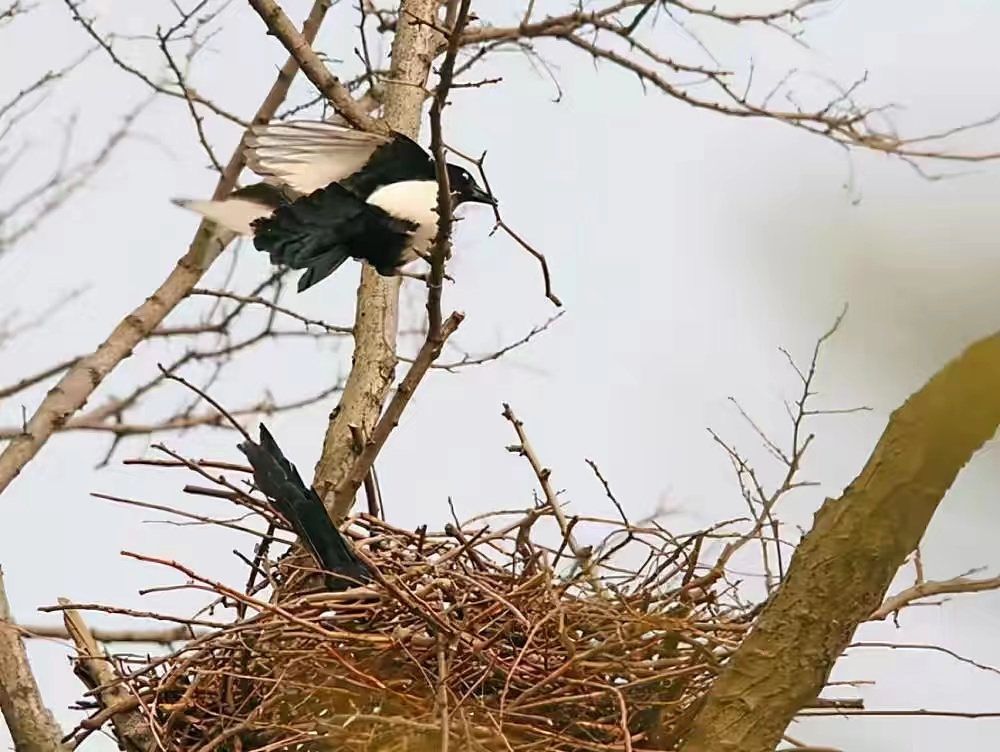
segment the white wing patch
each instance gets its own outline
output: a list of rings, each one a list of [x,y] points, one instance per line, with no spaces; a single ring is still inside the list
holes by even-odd
[[[326,122],[293,121],[252,126],[247,141],[247,163],[252,170],[261,176],[274,178],[303,194],[308,194],[331,183],[340,181],[361,169],[377,148],[389,142],[387,137],[354,129],[338,123]]]
[[[231,198],[219,201],[207,201],[180,199],[173,199],[173,203],[183,208],[193,211],[210,220],[238,234],[248,236],[253,234],[252,222],[257,219],[270,216],[275,208],[241,198]]]
[[[438,181],[403,181],[381,187],[374,191],[368,199],[368,203],[378,206],[392,216],[417,223],[419,227],[414,232],[408,245],[408,250],[420,254],[428,251],[437,233],[438,211]]]
[[[438,198],[438,182],[431,180],[413,180],[393,183],[378,188],[368,197],[368,202],[379,207],[395,217],[423,224],[428,222],[436,224],[438,216],[437,210]]]

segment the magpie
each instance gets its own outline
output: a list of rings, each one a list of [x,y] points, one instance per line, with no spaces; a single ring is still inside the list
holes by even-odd
[[[372,580],[373,572],[355,553],[351,545],[330,518],[319,496],[312,487],[306,486],[294,465],[286,458],[265,426],[260,424],[260,444],[247,440],[237,446],[253,467],[255,482],[259,490],[272,500],[274,506],[292,527],[326,575],[326,586],[330,591],[339,592]]]
[[[438,186],[434,158],[411,138],[394,131],[384,135],[355,130],[340,122],[293,121],[252,126],[247,141],[247,165],[265,181],[236,191],[222,201],[173,200],[176,204],[196,212],[237,233],[253,236],[255,248],[268,253],[273,264],[306,270],[297,285],[300,293],[330,275],[350,257],[365,261],[386,277],[399,274],[404,266],[427,254],[437,231]],[[496,205],[496,201],[463,167],[449,163],[447,167],[453,209],[466,202]]]

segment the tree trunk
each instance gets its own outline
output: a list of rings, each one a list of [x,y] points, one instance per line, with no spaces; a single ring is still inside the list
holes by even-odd
[[[314,485],[337,519],[349,513],[353,498],[334,505],[334,491],[354,462],[358,450],[352,428],[359,429],[367,439],[378,419],[395,374],[400,278],[381,276],[365,265],[358,290],[352,367],[340,403],[331,414],[321,457],[316,467]],[[403,2],[399,14],[400,22],[392,46],[392,63],[385,98],[385,120],[390,127],[415,139],[418,135],[427,79],[440,36],[430,25],[418,23],[415,19],[434,21],[439,4],[438,0],[410,0]]]

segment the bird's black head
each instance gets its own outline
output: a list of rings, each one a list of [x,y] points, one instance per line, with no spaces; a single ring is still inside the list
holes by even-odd
[[[447,165],[449,184],[455,207],[464,202],[484,203],[493,206],[497,205],[496,199],[480,187],[476,180],[468,170],[459,166],[450,163]]]

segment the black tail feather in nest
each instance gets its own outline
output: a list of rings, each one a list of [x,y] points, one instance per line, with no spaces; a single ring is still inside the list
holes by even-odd
[[[272,500],[274,507],[289,523],[322,569],[327,572],[326,585],[332,591],[341,591],[372,580],[372,571],[356,554],[349,543],[330,518],[318,494],[304,483],[294,465],[286,458],[265,426],[260,424],[260,444],[249,440],[238,445],[252,466],[257,487]]]

